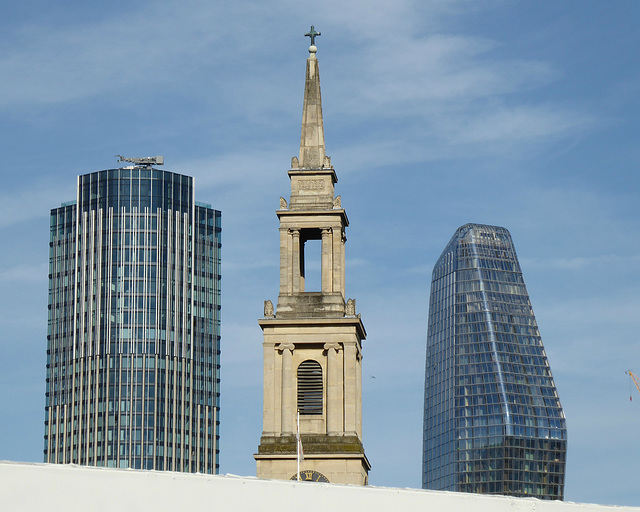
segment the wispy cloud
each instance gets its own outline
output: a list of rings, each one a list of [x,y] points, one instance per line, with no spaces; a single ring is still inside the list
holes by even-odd
[[[228,44],[237,44],[241,18],[232,16],[235,8],[193,0],[185,2],[171,2],[135,4],[117,16],[97,18],[93,21],[76,25],[64,24],[60,26],[42,23],[12,27],[0,61],[0,74],[4,77],[0,89],[0,106],[5,108],[22,104],[40,104],[64,102],[102,94],[110,94],[123,87],[142,83],[154,88],[166,82],[183,82],[185,77],[202,66],[201,54],[208,53],[207,67],[226,58],[224,52],[210,52],[213,47]]]
[[[555,373],[574,378],[581,378],[585,375],[594,375],[594,379],[608,379],[625,370],[629,364],[637,358],[639,352],[636,333],[637,323],[637,313],[640,309],[640,302],[636,297],[622,296],[603,296],[595,290],[581,297],[572,299],[564,295],[561,301],[548,298],[544,301],[538,301],[534,304],[536,315],[550,360]]]
[[[176,166],[196,178],[196,186],[201,189],[232,185],[242,185],[244,190],[253,186],[263,190],[266,185],[272,186],[280,180],[283,170],[289,168],[290,162],[285,155],[294,151],[291,157],[296,154],[297,147],[295,145],[274,147],[267,150],[261,150],[254,148],[243,148],[240,144],[236,151],[226,152],[209,158],[190,160],[183,160],[176,162]]]
[[[46,282],[48,271],[48,264],[40,264],[38,265],[19,265],[11,268],[0,270],[0,283],[18,282],[25,283],[37,283]]]
[[[211,4],[194,0],[133,7],[122,15],[76,26],[30,25],[15,28],[0,63],[0,74],[5,78],[0,86],[0,108],[74,101],[96,96],[120,102],[119,92],[134,86],[154,90],[188,90],[190,79],[210,77],[211,91],[218,101],[233,101],[240,114],[256,119],[279,110],[289,88],[281,86],[281,71],[262,65],[261,50],[287,53],[289,41],[282,37],[280,24],[299,18],[305,9],[288,1],[237,5]],[[422,121],[415,129],[418,135],[437,135],[441,144],[453,148],[465,143],[480,146],[505,140],[522,142],[562,136],[584,126],[592,118],[577,110],[560,105],[540,104],[521,105],[512,99],[513,93],[536,88],[556,80],[560,73],[548,62],[500,57],[498,43],[488,38],[443,32],[446,28],[439,18],[461,7],[470,8],[469,2],[428,2],[425,6],[409,0],[388,5],[385,1],[364,7],[358,2],[331,2],[327,6],[313,8],[320,20],[330,24],[341,43],[351,45],[353,51],[335,55],[331,71],[340,75],[340,88],[333,87],[332,108],[350,117],[349,124],[368,123],[374,116],[378,122],[408,115]],[[251,27],[258,27],[270,37],[256,37]],[[245,56],[243,61],[228,59],[230,54]],[[425,34],[423,19],[428,19],[429,35]],[[260,74],[259,95],[256,90],[256,74]],[[418,14],[429,12],[429,17],[421,18]],[[202,63],[202,54],[207,54],[207,61]],[[392,140],[388,150],[395,151]]]
[[[498,143],[502,145],[517,142],[533,141],[560,136],[588,126],[592,121],[591,117],[585,114],[564,109],[558,109],[558,106],[540,105],[533,107],[518,105],[510,108],[506,106],[477,111],[475,117],[463,119],[453,119],[453,123],[448,126],[449,122],[445,121],[440,125],[452,140],[457,140],[464,144],[470,143],[475,144]]]
[[[374,46],[365,48],[365,57],[354,61],[355,67],[348,76],[353,80],[355,88],[363,102],[352,102],[352,108],[367,108],[376,107],[397,116],[405,114],[410,105],[420,105],[420,112],[435,112],[457,106],[465,106],[472,100],[492,98],[520,91],[523,87],[529,89],[551,82],[557,75],[548,63],[505,60],[487,55],[497,45],[493,41],[470,36],[454,35],[433,35],[426,37],[412,37],[408,34],[401,38],[387,39],[382,36]]]
[[[59,205],[62,200],[70,200],[75,199],[75,182],[63,185],[51,185],[51,180],[47,179],[39,180],[35,183],[31,182],[24,183],[24,188],[13,191],[3,191],[0,195],[0,228],[13,225],[36,218],[48,216],[51,208]]]
[[[627,255],[611,254],[605,254],[603,255],[550,258],[534,258],[528,257],[521,260],[523,264],[528,268],[557,269],[565,271],[583,271],[590,267],[607,266],[611,265],[623,268],[640,264],[640,255],[634,254]]]

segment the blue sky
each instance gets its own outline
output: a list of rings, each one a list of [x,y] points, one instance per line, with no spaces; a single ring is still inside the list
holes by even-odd
[[[166,169],[196,176],[196,198],[223,211],[223,279],[221,472],[255,476],[254,454],[261,434],[262,340],[258,323],[265,299],[277,299],[279,251],[276,208],[290,190],[286,171],[298,151],[308,29],[312,23],[323,35],[317,39],[323,98],[326,146],[339,177],[337,191],[349,216],[347,252],[347,296],[355,298],[369,335],[364,346],[364,445],[373,467],[369,480],[375,485],[419,488],[426,319],[431,268],[457,227],[470,221],[505,226],[512,234],[568,422],[569,447],[565,495],[571,501],[640,506],[637,465],[640,454],[640,395],[624,372],[630,368],[640,374],[640,200],[640,66],[640,4],[636,1],[381,0],[265,1],[48,2],[27,0],[3,6],[0,18],[0,150],[2,156],[0,204],[0,460],[42,461],[47,306],[48,210],[75,197],[76,175],[117,166],[115,155],[165,155]]]

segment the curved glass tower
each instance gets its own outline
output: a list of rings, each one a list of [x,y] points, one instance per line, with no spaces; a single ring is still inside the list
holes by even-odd
[[[44,461],[114,467],[216,473],[218,466],[219,359],[220,329],[220,212],[194,201],[193,178],[143,166],[137,166],[79,175],[76,200],[51,210],[48,335],[44,449]]]
[[[467,492],[539,497],[543,499],[563,499],[567,436],[564,413],[561,406],[510,234],[505,228],[468,223],[458,229],[438,260],[433,270],[429,311],[425,382],[423,453],[423,488]]]

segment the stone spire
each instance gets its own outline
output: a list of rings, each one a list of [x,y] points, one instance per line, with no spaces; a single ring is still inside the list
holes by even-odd
[[[310,54],[307,60],[301,136],[299,163],[300,169],[320,169],[326,167],[331,167],[330,160],[326,157],[324,137],[320,82],[318,61],[316,57],[317,48],[314,43],[314,38],[320,35],[312,28],[311,32],[306,35],[311,37],[312,43],[308,50]]]

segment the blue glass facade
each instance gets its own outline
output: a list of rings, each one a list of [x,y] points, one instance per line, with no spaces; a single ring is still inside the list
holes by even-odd
[[[194,200],[193,178],[144,166],[100,171],[78,177],[77,200],[51,210],[48,335],[44,449],[44,461],[113,467],[217,473],[218,465],[221,213]]]
[[[468,224],[458,229],[438,260],[433,270],[429,311],[425,381],[423,456],[423,488],[454,491],[538,497],[544,499],[563,499],[567,438],[566,423],[510,234],[505,228],[484,225]]]

